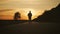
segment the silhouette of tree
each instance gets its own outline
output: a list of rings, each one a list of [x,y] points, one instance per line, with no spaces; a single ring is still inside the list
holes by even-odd
[[[38,21],[44,21],[42,22],[46,21],[50,21],[51,23],[51,21],[56,22],[60,22],[60,3],[57,7],[50,9],[52,10],[47,10],[43,13],[44,14],[40,16],[40,15],[35,19],[33,20]]]
[[[18,12],[16,12],[14,16],[14,20],[17,20],[21,18],[20,13]]]

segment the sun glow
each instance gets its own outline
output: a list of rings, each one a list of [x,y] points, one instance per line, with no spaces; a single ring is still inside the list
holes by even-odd
[[[35,18],[37,17],[35,17],[37,14],[36,10],[32,9],[24,9],[26,16],[28,15],[29,11],[31,11],[32,15],[32,20]],[[28,20],[28,17],[27,18]]]
[[[21,20],[28,20],[28,14],[30,10],[32,14],[32,20],[36,18],[40,15],[42,15],[43,12],[41,11],[29,8],[23,8],[25,9],[22,8],[20,9],[14,9],[16,10],[11,12],[14,14],[17,12],[19,12],[21,15]]]
[[[11,11],[1,12],[0,14],[2,15],[0,18],[1,20],[2,18],[7,20],[10,19],[8,20],[14,19],[14,15],[17,11],[18,12],[22,15],[19,16],[21,16],[20,20],[28,20],[28,14],[30,10],[32,14],[32,20],[36,18],[40,15],[42,15],[43,12],[41,11],[29,8],[19,8],[21,9],[16,8],[18,9],[14,9]],[[6,16],[3,17],[4,14]],[[7,17],[8,17],[8,18],[7,19]]]
[[[26,13],[26,16],[29,12],[30,10],[32,14],[32,15],[36,15],[35,14],[36,11],[32,9],[24,9]]]
[[[21,15],[21,20],[28,20],[28,14],[30,10],[32,14],[32,20],[38,16],[38,14],[40,15],[39,11],[38,13],[37,11],[38,10],[27,8],[23,8],[25,9],[15,9],[15,11],[12,11],[13,15],[17,12],[19,12]]]

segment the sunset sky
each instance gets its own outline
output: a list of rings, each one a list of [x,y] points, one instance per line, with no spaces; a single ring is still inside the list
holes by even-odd
[[[21,13],[21,20],[28,20],[28,19],[27,15],[29,11],[31,11],[33,16],[32,15],[32,19],[39,17],[38,16],[43,14],[45,10],[49,10],[52,9],[52,8],[57,6],[60,2],[60,0],[0,0],[0,20],[6,20],[13,19],[14,13],[19,12]]]

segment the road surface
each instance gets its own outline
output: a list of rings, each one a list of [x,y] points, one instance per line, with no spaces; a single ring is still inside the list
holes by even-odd
[[[5,25],[0,28],[1,33],[4,34],[54,34],[59,33],[60,29],[59,31],[60,25],[60,24],[56,23],[45,23],[33,22],[25,22],[23,23],[19,23],[15,24]]]

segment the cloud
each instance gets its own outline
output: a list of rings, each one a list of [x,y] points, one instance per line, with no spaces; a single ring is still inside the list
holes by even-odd
[[[3,1],[8,1],[6,0],[0,0],[0,2]]]
[[[12,11],[14,10],[12,9],[4,9],[0,10],[0,12]]]

